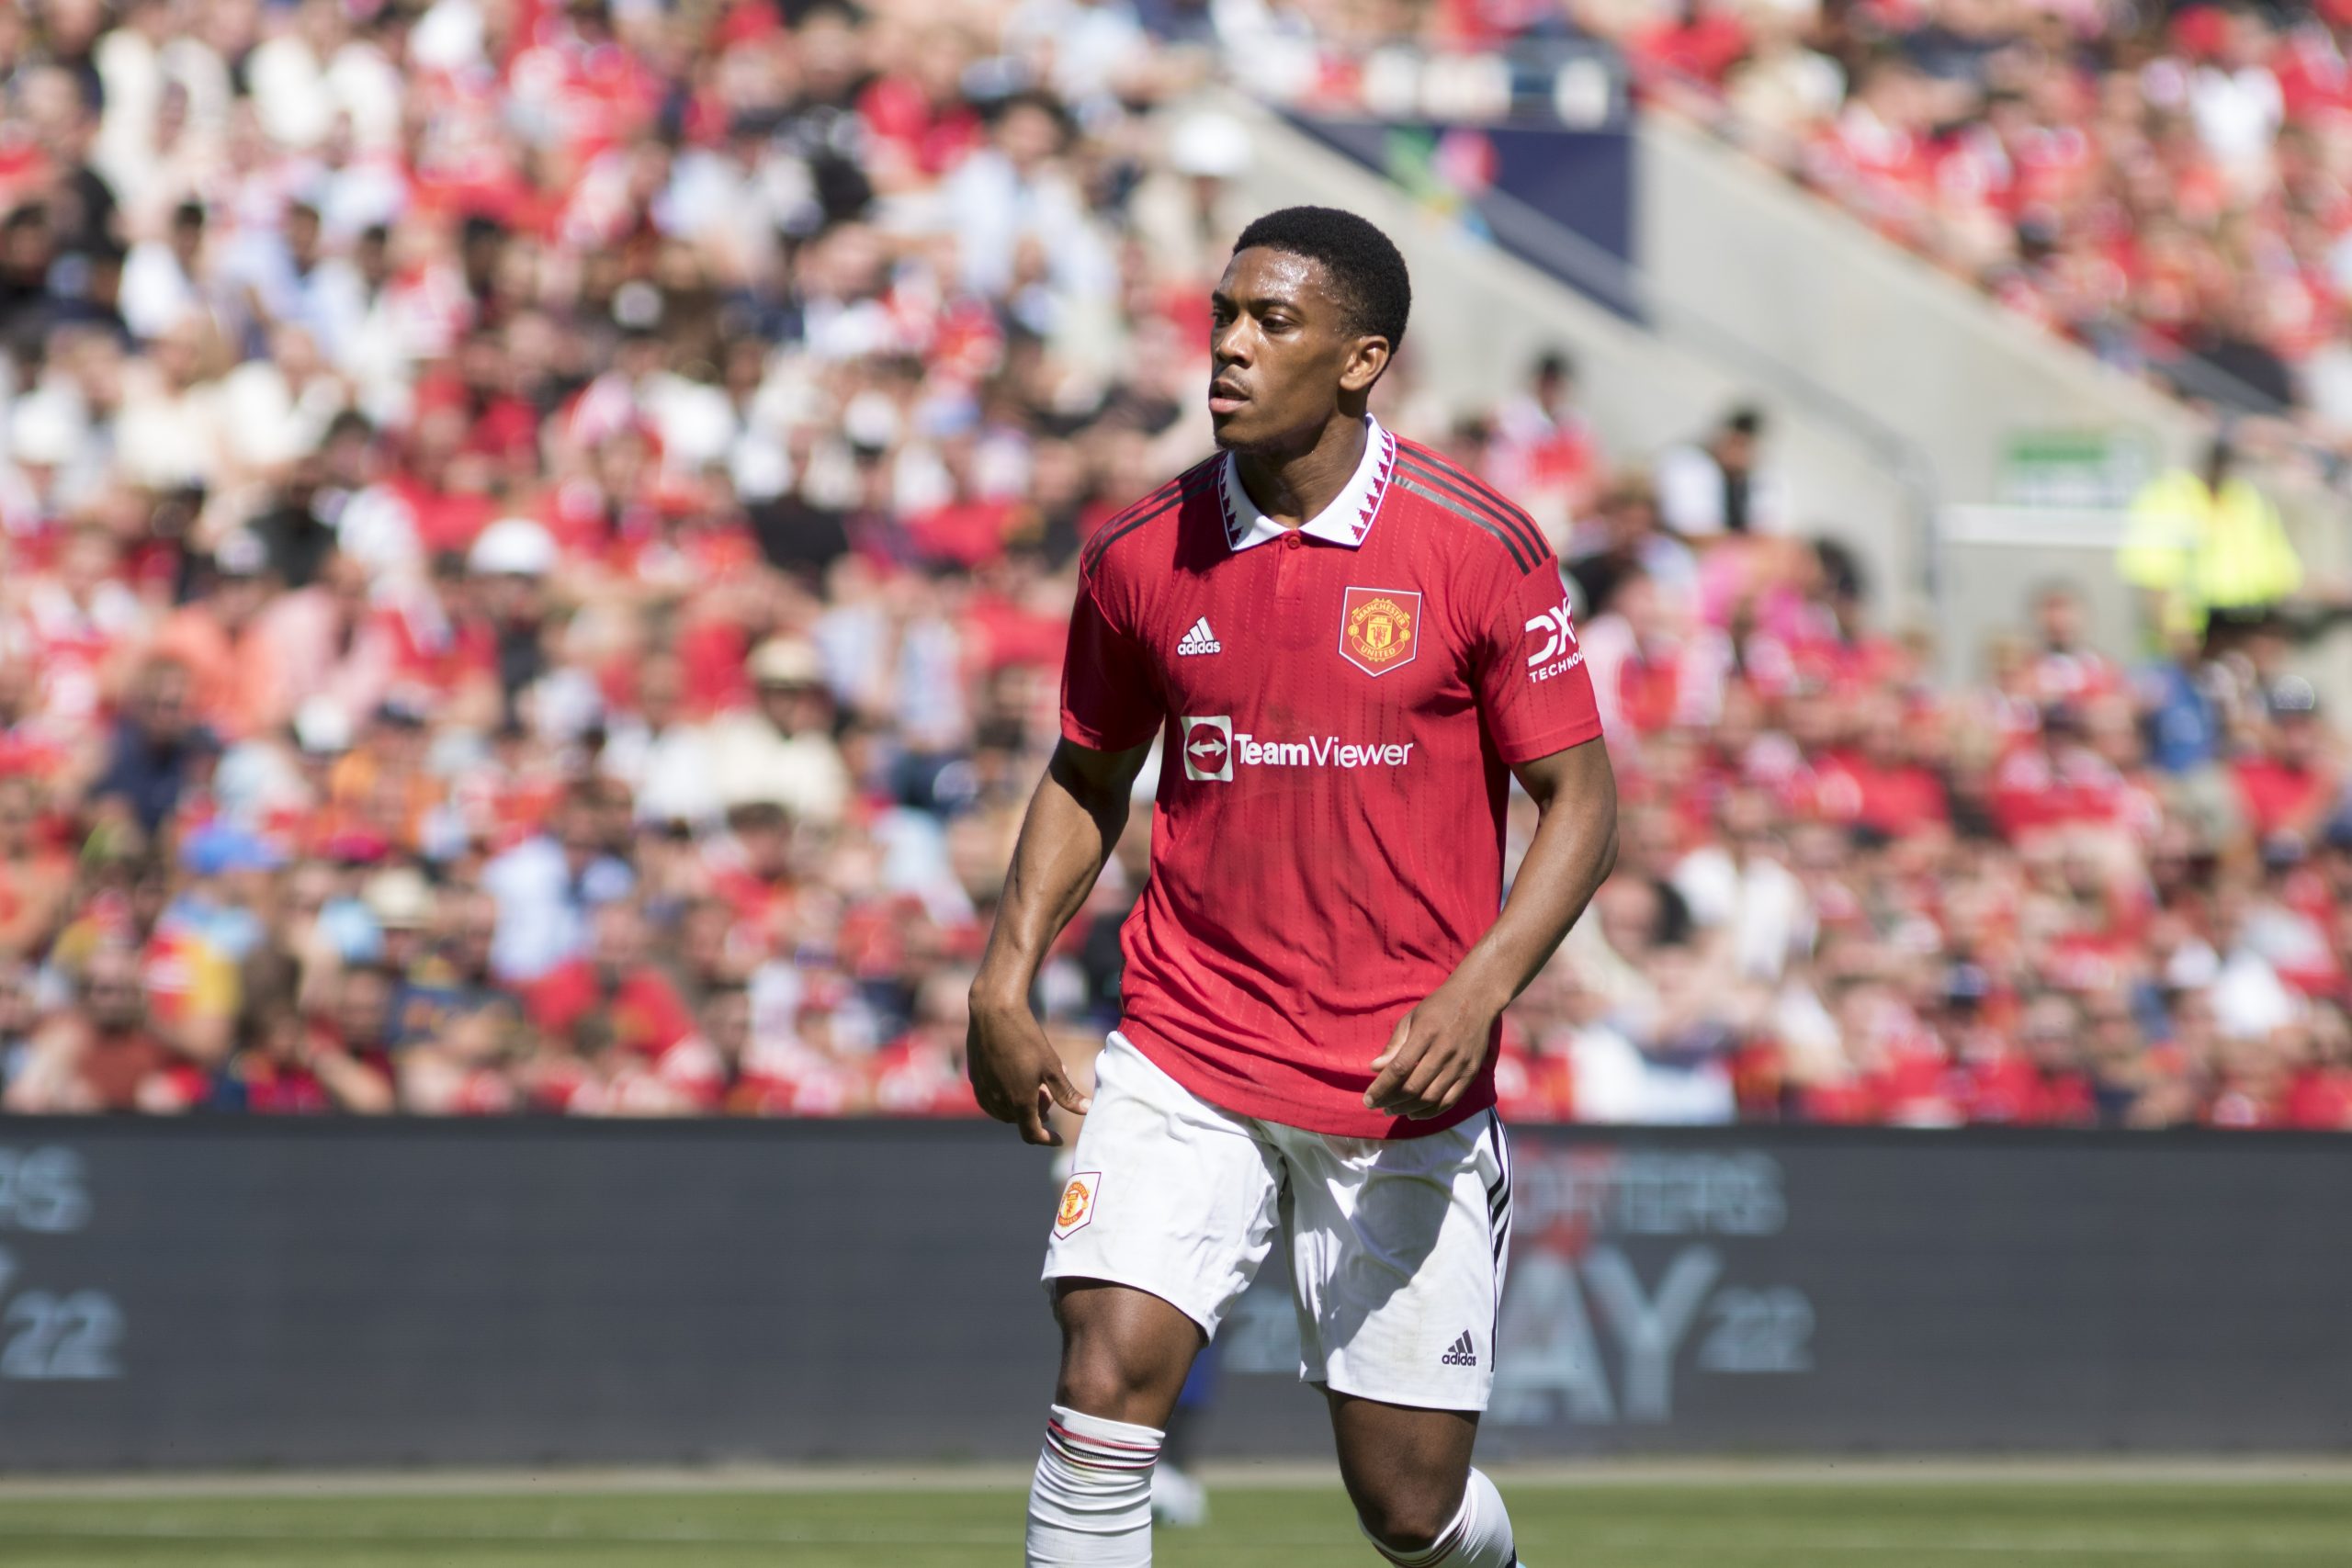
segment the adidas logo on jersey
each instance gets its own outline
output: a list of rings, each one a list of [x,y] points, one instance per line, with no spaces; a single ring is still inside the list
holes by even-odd
[[[1176,651],[1179,657],[1215,654],[1222,652],[1222,644],[1216,637],[1204,615],[1192,626],[1181,639]]]
[[[1465,1330],[1441,1359],[1442,1364],[1449,1366],[1476,1367],[1478,1363],[1471,1336]]]

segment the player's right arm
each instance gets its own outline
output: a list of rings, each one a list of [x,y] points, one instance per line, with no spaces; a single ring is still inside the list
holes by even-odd
[[[1118,751],[1095,750],[1065,739],[1058,745],[1028,808],[978,976],[971,989],[967,1068],[981,1108],[993,1118],[1017,1123],[1025,1142],[1048,1145],[1062,1142],[1045,1119],[1050,1101],[1082,1115],[1090,1102],[1072,1084],[1030,1005],[1031,990],[1051,945],[1082,907],[1125,827],[1133,783],[1149,752],[1149,741]]]
[[[1064,665],[1060,742],[1030,804],[971,998],[967,1066],[979,1105],[991,1117],[1017,1123],[1029,1144],[1057,1145],[1061,1140],[1044,1120],[1049,1100],[1082,1115],[1089,1101],[1073,1088],[1028,1002],[1032,987],[1054,941],[1080,911],[1125,826],[1132,787],[1166,713],[1140,646],[1123,627],[1117,587],[1104,579],[1105,546],[1087,558],[1072,615]]]

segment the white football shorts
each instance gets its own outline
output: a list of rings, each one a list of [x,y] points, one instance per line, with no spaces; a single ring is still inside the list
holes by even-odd
[[[1484,1411],[1492,1388],[1497,1314],[1504,1280],[1510,1221],[1510,1162],[1500,1121],[1490,1111],[1429,1136],[1396,1140],[1336,1137],[1227,1112],[1194,1096],[1115,1032],[1096,1062],[1097,1083],[1054,1222],[1044,1279],[1091,1278],[1146,1291],[1176,1305],[1212,1337],[1281,1234],[1291,1249],[1304,1380],[1362,1397],[1414,1407]]]

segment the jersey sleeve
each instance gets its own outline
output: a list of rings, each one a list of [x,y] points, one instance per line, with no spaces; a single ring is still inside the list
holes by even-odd
[[[1499,602],[1476,650],[1473,681],[1481,715],[1502,759],[1512,765],[1544,757],[1597,738],[1602,728],[1591,683],[1557,565],[1548,560],[1500,587]]]
[[[1164,707],[1139,646],[1105,614],[1093,574],[1082,574],[1069,631],[1062,678],[1061,730],[1066,739],[1094,750],[1121,751],[1149,739],[1163,722]]]

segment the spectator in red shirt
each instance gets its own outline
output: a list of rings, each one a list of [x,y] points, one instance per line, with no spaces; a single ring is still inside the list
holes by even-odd
[[[2212,1061],[2214,1079],[2202,1118],[2209,1126],[2242,1130],[2273,1128],[2287,1124],[2292,1081],[2290,1056],[2297,1043],[2293,1029],[2282,1029],[2267,1035],[2229,1040]]]
[[[8,1086],[4,1108],[15,1112],[125,1111],[168,1112],[187,1110],[205,1099],[207,1076],[199,1066],[181,1055],[150,1019],[133,951],[108,942],[89,953],[76,987],[78,1010],[58,1015],[33,1038],[26,1064]]]
[[[389,1074],[394,1056],[397,989],[394,976],[378,964],[356,963],[317,984],[307,1031],[306,1055],[338,1055],[382,1074]]]
[[[1826,757],[1816,771],[1814,790],[1820,810],[1833,820],[1849,822],[1890,841],[1949,827],[1951,816],[1944,783],[1933,769],[1915,760],[1916,736],[1904,713],[1901,699],[1891,693],[1876,693],[1858,704],[1856,745]]]
[[[2295,1036],[2290,1054],[2291,1077],[2281,1119],[2290,1126],[2309,1130],[2352,1130],[2352,1022],[2338,1001],[2329,1001],[2314,1007],[2306,1026]]]
[[[400,1108],[412,1114],[468,1116],[504,1114],[523,1108],[525,1101],[514,1060],[518,1037],[512,1010],[501,1002],[457,1016],[438,1036],[403,1050],[397,1064]]]
[[[2042,706],[2063,704],[2084,708],[2123,689],[2122,672],[2115,662],[2086,643],[2086,613],[2079,592],[2067,584],[2047,584],[2037,592],[2033,604],[2040,643],[2034,653],[2030,678],[2034,697]]]
[[[2255,750],[2233,761],[2232,768],[2244,814],[2258,838],[2267,842],[2285,841],[2300,848],[2314,844],[2326,819],[2337,808],[2342,794],[2341,776],[2326,736],[2318,722],[2316,698],[2308,682],[2291,677],[2273,688],[2267,722],[2259,725]]]
[[[74,869],[71,861],[49,838],[42,785],[29,775],[0,773],[0,961],[15,959],[45,948],[74,890]]]
[[[592,917],[591,951],[557,966],[529,987],[526,1010],[533,1024],[547,1034],[571,1037],[582,1057],[594,1057],[599,1049],[614,1053],[613,1069],[648,1073],[688,1108],[716,1110],[725,1090],[724,1063],[699,1029],[672,977],[654,963],[650,934],[637,899],[626,897],[598,908]]]
[[[363,1061],[345,1049],[339,1035],[308,1028],[295,1001],[298,966],[283,953],[266,953],[247,965],[247,995],[239,1046],[223,1075],[214,1103],[259,1114],[311,1114],[336,1111],[379,1115],[395,1108],[391,1080],[379,1062]]]
[[[981,1113],[964,1069],[969,975],[950,971],[931,977],[918,994],[914,1019],[905,1033],[876,1054],[872,1066],[874,1104],[884,1113],[926,1116],[977,1116]]]
[[[1681,0],[1671,13],[1632,35],[1628,46],[1645,78],[1681,85],[1699,84],[1720,89],[1727,72],[1748,51],[1750,39],[1747,26],[1736,9],[1716,0]]]

